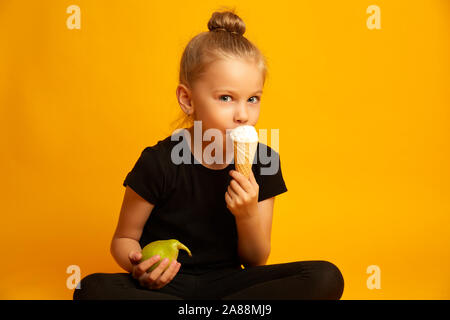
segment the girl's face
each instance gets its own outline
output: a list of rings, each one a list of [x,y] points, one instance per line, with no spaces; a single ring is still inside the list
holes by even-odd
[[[214,128],[218,129],[225,135],[227,129],[232,129],[242,125],[250,125],[255,126],[258,120],[260,111],[260,103],[263,87],[263,81],[262,74],[256,63],[242,59],[234,58],[236,59],[221,59],[214,62],[210,65],[201,78],[196,81],[192,89],[191,97],[195,114],[195,120],[202,121],[202,129],[206,130],[210,128]]]

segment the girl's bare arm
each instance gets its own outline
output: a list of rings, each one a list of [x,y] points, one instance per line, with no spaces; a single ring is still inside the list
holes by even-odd
[[[141,252],[142,248],[140,247],[139,240],[143,231],[143,228],[154,206],[140,196],[127,185],[125,192],[118,223],[111,242],[110,251],[116,262],[124,269],[128,272],[132,272],[132,265],[129,258],[129,253],[132,251]]]

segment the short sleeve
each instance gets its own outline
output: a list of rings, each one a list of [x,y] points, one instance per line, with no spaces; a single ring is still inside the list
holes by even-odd
[[[278,195],[288,191],[282,174],[280,157],[278,153],[269,147],[260,143],[257,150],[258,154],[258,162],[253,167],[255,178],[259,186],[259,191],[258,202],[259,202]],[[261,152],[259,151],[261,146],[263,147]]]
[[[164,163],[160,150],[156,150],[151,147],[147,147],[142,152],[139,158],[132,169],[127,175],[123,183],[124,187],[128,186],[143,198],[154,205],[158,204],[162,198],[164,191],[165,174]]]

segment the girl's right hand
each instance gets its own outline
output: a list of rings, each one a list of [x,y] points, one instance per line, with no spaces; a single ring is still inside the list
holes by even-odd
[[[163,259],[159,266],[154,269],[150,273],[146,272],[151,266],[159,261],[160,257],[156,255],[142,262],[139,262],[142,256],[141,252],[131,251],[128,256],[130,261],[132,265],[132,271],[131,273],[133,278],[139,281],[140,285],[146,288],[151,289],[159,289],[163,287],[171,281],[176,275],[180,268],[181,264],[174,259],[171,264],[166,271],[163,272],[168,263],[168,259]]]

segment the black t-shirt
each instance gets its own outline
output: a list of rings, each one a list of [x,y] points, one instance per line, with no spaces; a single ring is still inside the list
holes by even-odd
[[[146,147],[132,169],[127,175],[122,186],[128,186],[154,206],[153,210],[145,224],[139,243],[142,248],[150,242],[158,240],[176,239],[188,247],[192,254],[191,258],[185,250],[180,250],[177,260],[182,264],[183,271],[197,274],[211,269],[231,267],[242,267],[237,251],[238,237],[234,215],[227,208],[225,200],[225,194],[232,177],[228,174],[231,169],[235,170],[234,161],[225,168],[216,170],[205,167],[195,159],[181,130],[174,135],[174,140],[170,136],[151,147]],[[287,191],[282,175],[280,159],[278,153],[265,144],[258,143],[252,170],[259,187],[258,202],[278,195]],[[190,163],[184,163],[176,164],[171,160],[172,148],[180,143],[190,152]],[[266,156],[265,161],[260,161],[259,151],[262,146]],[[267,164],[267,157],[279,166]],[[276,173],[270,175],[275,170],[267,171],[270,166],[277,169]]]

